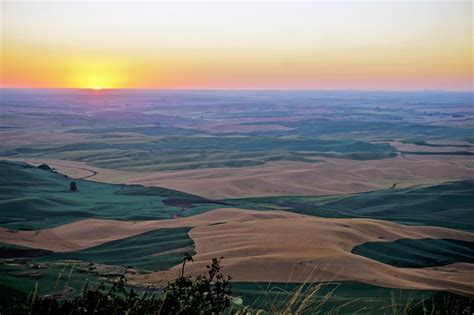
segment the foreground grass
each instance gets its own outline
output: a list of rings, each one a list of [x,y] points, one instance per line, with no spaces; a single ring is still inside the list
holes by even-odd
[[[103,282],[97,287],[89,288],[89,282],[85,282],[80,294],[72,299],[61,299],[59,295],[39,296],[37,283],[34,290],[26,299],[18,296],[13,296],[9,299],[4,296],[0,299],[1,303],[0,314],[125,314],[129,315],[135,314],[220,314],[230,306],[230,294],[229,283],[230,277],[226,278],[220,272],[220,259],[212,258],[212,263],[207,266],[207,275],[192,278],[184,274],[185,263],[193,259],[188,254],[183,261],[180,276],[165,286],[161,294],[155,294],[154,288],[148,288],[139,292],[127,284],[126,278],[122,276],[108,288]],[[68,283],[66,283],[63,290],[68,290]]]
[[[254,300],[252,304],[246,305],[239,309],[234,307],[229,314],[267,314],[290,315],[325,314],[375,314],[398,315],[412,315],[421,314],[425,315],[458,314],[472,314],[474,306],[474,299],[458,296],[444,292],[424,296],[416,291],[412,291],[406,295],[402,294],[402,290],[390,289],[383,289],[389,291],[389,298],[371,297],[357,297],[359,288],[355,286],[352,298],[344,298],[344,292],[340,292],[339,284],[327,288],[325,283],[314,283],[312,284],[302,284],[291,286],[290,291],[279,286],[268,286],[262,289],[258,298]],[[233,285],[233,294],[238,292]]]
[[[251,285],[238,283],[230,284],[231,278],[220,273],[220,259],[214,258],[211,264],[207,266],[207,274],[193,278],[185,275],[185,264],[193,259],[188,254],[182,262],[182,266],[179,276],[173,281],[168,283],[163,287],[138,287],[127,283],[126,278],[120,274],[113,282],[95,284],[86,280],[74,298],[67,298],[67,291],[72,289],[70,282],[72,271],[59,273],[55,286],[56,292],[48,295],[40,295],[38,282],[28,296],[23,296],[19,290],[2,288],[0,300],[0,314],[116,314],[120,315],[143,314],[234,314],[238,315],[265,314],[297,315],[316,314],[421,314],[425,315],[448,314],[471,314],[474,307],[474,300],[441,292],[432,294],[428,292],[379,288],[389,293],[388,298],[382,294],[378,296],[364,297],[368,292],[364,285],[354,283],[344,289],[341,283],[274,284],[263,287],[256,284]],[[248,300],[249,292],[257,297]],[[92,264],[89,271],[94,272]],[[61,278],[67,281],[60,282]]]

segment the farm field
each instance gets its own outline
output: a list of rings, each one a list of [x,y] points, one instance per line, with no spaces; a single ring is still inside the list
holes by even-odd
[[[380,314],[396,295],[398,306],[423,301],[438,302],[448,298],[470,304],[474,294],[474,152],[472,93],[456,92],[257,91],[49,90],[2,89],[0,138],[0,293],[26,297],[38,286],[39,294],[54,294],[68,298],[77,295],[85,281],[110,284],[121,275],[139,289],[151,285],[156,286],[156,294],[162,294],[162,287],[179,273],[183,257],[188,253],[195,261],[186,265],[188,274],[199,275],[213,257],[222,257],[223,272],[233,277],[234,297],[246,305],[268,307],[273,300],[302,286],[304,297],[317,285],[321,288],[313,299],[329,298],[322,310],[340,307],[343,314],[365,309]],[[75,182],[78,191],[71,191],[71,182]]]

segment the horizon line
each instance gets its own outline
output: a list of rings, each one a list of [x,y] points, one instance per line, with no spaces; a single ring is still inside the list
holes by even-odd
[[[120,90],[143,91],[237,91],[252,91],[256,92],[273,91],[282,91],[308,92],[312,91],[317,92],[381,92],[438,92],[461,93],[474,93],[474,89],[470,90],[444,89],[435,88],[431,89],[374,89],[340,88],[329,89],[319,88],[278,88],[274,89],[270,88],[101,88],[98,90],[93,88],[83,87],[4,87],[0,86],[0,90],[77,90],[92,91],[98,93],[105,91]]]

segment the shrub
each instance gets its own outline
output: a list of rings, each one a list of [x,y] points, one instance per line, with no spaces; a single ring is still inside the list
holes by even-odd
[[[74,181],[70,183],[70,191],[77,191],[78,188],[77,187],[76,181],[75,183]]]
[[[53,170],[49,165],[45,164],[42,164],[38,166],[38,168],[44,170],[49,171],[53,171]]]
[[[225,278],[220,272],[220,263],[221,259],[213,258],[211,265],[205,266],[208,270],[208,276],[198,276],[194,279],[184,275],[184,268],[187,261],[192,261],[192,257],[188,255],[183,261],[182,268],[180,275],[174,282],[168,284],[165,290],[165,294],[162,307],[162,314],[175,314],[179,313],[186,314],[218,314],[224,311],[230,304],[230,296],[231,292],[228,288],[231,277]]]
[[[108,290],[103,283],[96,288],[89,288],[86,282],[81,295],[71,300],[60,300],[55,297],[37,297],[34,293],[31,302],[24,302],[22,309],[30,309],[30,314],[129,314],[187,314],[191,315],[198,314],[221,314],[230,304],[230,296],[231,292],[229,286],[230,277],[225,277],[220,272],[220,259],[213,258],[211,264],[207,266],[208,275],[201,275],[193,278],[184,274],[185,263],[193,260],[188,254],[183,260],[181,271],[179,277],[165,286],[163,298],[159,298],[153,292],[152,288],[149,288],[142,293],[137,293],[134,289],[129,287],[125,277],[121,276],[118,281],[113,284]]]

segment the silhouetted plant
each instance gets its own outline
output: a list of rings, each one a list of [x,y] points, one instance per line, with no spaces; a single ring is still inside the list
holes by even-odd
[[[226,277],[219,272],[221,268],[220,263],[221,259],[213,258],[211,264],[206,266],[208,270],[208,276],[202,275],[198,276],[194,279],[189,276],[184,276],[184,270],[186,262],[193,261],[191,256],[187,255],[183,261],[180,276],[173,282],[169,283],[165,289],[165,294],[161,311],[161,314],[219,314],[225,310],[230,304],[230,297],[231,291],[229,285],[231,277]]]
[[[113,284],[111,288],[107,289],[104,283],[95,288],[89,288],[89,283],[85,284],[82,290],[82,294],[71,300],[61,300],[54,296],[41,298],[34,294],[32,298],[19,307],[24,310],[29,310],[29,314],[118,314],[122,315],[143,314],[187,314],[191,315],[198,314],[221,314],[230,304],[230,293],[229,285],[230,277],[224,277],[220,272],[220,259],[213,258],[211,264],[207,266],[208,275],[201,275],[194,278],[184,275],[184,269],[186,262],[192,261],[192,257],[188,254],[183,260],[182,267],[179,277],[165,286],[163,299],[158,298],[150,288],[139,294],[134,289],[130,288],[124,276],[120,276],[119,280]],[[88,267],[93,271],[93,264]]]

